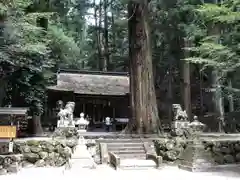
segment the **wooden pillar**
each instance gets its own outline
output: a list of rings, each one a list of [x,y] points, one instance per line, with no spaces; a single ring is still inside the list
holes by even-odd
[[[186,111],[189,119],[191,122],[192,117],[191,100],[191,95],[190,72],[190,65],[189,61],[184,61],[183,64],[183,71],[184,87],[184,108]],[[192,44],[190,40],[186,38],[184,40],[185,44],[185,48],[189,48],[193,45]],[[185,58],[189,57],[190,55],[190,51],[187,49],[185,51]]]
[[[86,104],[84,102],[82,105],[82,111],[85,115],[86,111],[85,113],[86,108]]]
[[[93,123],[94,125],[96,121],[95,118],[96,108],[94,104],[93,105],[93,114],[92,117]]]

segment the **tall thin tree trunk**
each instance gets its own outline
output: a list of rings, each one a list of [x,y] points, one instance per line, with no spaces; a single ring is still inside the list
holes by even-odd
[[[224,103],[223,99],[222,94],[221,84],[219,78],[220,80],[220,76],[218,70],[213,70],[212,75],[212,83],[214,91],[213,102],[214,102],[215,112],[217,113],[217,117],[219,121],[218,122],[218,128],[219,132],[223,132],[225,130],[223,130],[225,125],[224,114]]]
[[[189,61],[183,61],[183,72],[184,88],[184,107],[187,113],[189,120],[193,119],[192,118],[191,101],[191,95],[190,78],[190,65]],[[186,39],[184,40],[185,42],[185,48],[187,48],[191,47],[191,44],[190,40]],[[186,58],[189,57],[189,50],[185,50],[185,56]]]
[[[222,94],[221,81],[221,77],[222,75],[219,69],[213,68],[212,75],[212,85],[214,90],[213,95],[213,102],[215,111],[217,115],[218,123],[218,128],[219,132],[223,132],[224,130],[225,123],[224,110],[224,102]],[[219,29],[216,25],[212,24],[209,27],[209,35],[219,35],[220,33]],[[219,43],[218,41],[217,43]]]
[[[200,110],[201,114],[199,115],[203,116],[204,114],[203,98],[203,81],[202,77],[203,79],[202,71],[200,68],[199,72],[200,84],[199,82],[200,96]]]
[[[105,39],[104,44],[104,57],[106,62],[105,63],[105,67],[106,65],[105,69],[108,70],[109,68],[110,61],[109,54],[109,46],[108,31],[108,14],[107,16],[108,10],[108,0],[104,0],[104,41]]]
[[[231,93],[230,92],[228,96],[229,106],[229,112],[234,112],[234,103],[233,94]],[[232,89],[232,82],[231,77],[228,77],[228,81],[227,79],[228,83],[228,88],[231,89]]]
[[[219,69],[215,69],[215,67],[212,72],[212,83],[214,91],[213,99],[214,103],[215,111],[217,113],[218,123],[218,128],[219,132],[223,132],[224,130],[225,123],[224,112],[225,114],[224,107],[224,102],[222,94],[221,83],[220,79],[222,74],[219,71]],[[209,33],[209,35],[218,35],[221,33],[219,27],[213,23],[208,27],[210,28]],[[218,0],[215,0],[214,3],[217,4],[218,4]],[[217,43],[221,43],[219,41],[219,39]]]
[[[159,131],[160,124],[158,114],[154,82],[153,74],[152,61],[151,43],[150,42],[148,20],[148,1],[144,0],[144,2],[130,1],[128,5],[129,21],[129,51],[131,70],[130,91],[131,95],[132,115],[134,114],[135,116],[133,120],[129,122],[135,125],[136,129],[134,130],[138,133],[150,133]],[[127,127],[135,127],[130,125]]]
[[[102,1],[100,0],[99,5],[99,10],[98,25],[95,27],[98,27],[98,47],[99,63],[99,69],[100,71],[104,71],[108,70],[106,68],[106,63],[104,55],[104,48],[102,28]]]
[[[113,38],[112,43],[112,48],[113,52],[115,52],[116,44],[116,39],[115,26],[114,13],[113,14],[114,10],[113,5],[113,1],[111,1],[111,19],[112,33],[112,40]]]
[[[168,119],[169,123],[171,123],[173,119],[172,118],[172,110],[173,98],[173,94],[172,81],[173,77],[172,70],[172,61],[170,61],[170,66],[168,74]]]
[[[32,131],[33,135],[38,136],[42,135],[43,133],[43,131],[41,123],[41,116],[39,115],[33,115],[32,124]]]
[[[95,33],[97,48],[97,53],[95,54],[98,54],[98,69],[101,70],[101,54],[100,39],[100,30],[99,30],[100,28],[98,24],[98,21],[97,10],[98,12],[95,0],[94,1],[94,13],[95,27],[96,29]]]

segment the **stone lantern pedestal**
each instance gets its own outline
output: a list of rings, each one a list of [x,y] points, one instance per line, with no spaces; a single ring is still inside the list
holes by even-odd
[[[181,169],[194,172],[198,171],[207,171],[213,167],[214,167],[214,160],[210,151],[206,151],[202,142],[199,137],[200,137],[201,132],[202,133],[205,126],[205,125],[198,121],[196,115],[193,122],[188,126],[192,129],[192,140],[188,143],[186,148],[182,153],[180,156],[180,162],[178,167]]]

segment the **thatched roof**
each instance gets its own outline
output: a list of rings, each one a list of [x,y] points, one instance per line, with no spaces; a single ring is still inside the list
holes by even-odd
[[[48,87],[49,90],[62,91],[71,91],[77,94],[102,95],[125,95],[130,92],[129,91],[129,78],[125,73],[125,75],[109,73],[82,73],[78,72],[78,73],[61,72],[58,74],[57,81],[57,85]]]

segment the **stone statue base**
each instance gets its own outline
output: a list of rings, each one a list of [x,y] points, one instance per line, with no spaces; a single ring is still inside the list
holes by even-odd
[[[171,126],[172,129],[178,129],[180,128],[183,129],[181,128],[185,129],[186,128],[187,129],[189,125],[189,121],[174,121]]]
[[[87,130],[83,129],[78,129],[79,134],[80,133],[83,132],[87,132]]]
[[[58,119],[57,126],[57,127],[61,128],[68,127],[72,127],[72,128],[76,126],[74,124],[70,124],[69,121],[63,121],[63,122],[59,120]]]
[[[193,140],[193,142],[189,143],[186,148],[182,153],[180,156],[180,163],[178,167],[181,169],[193,172],[199,172],[208,171],[212,168],[214,167],[214,160],[212,156],[211,152],[205,150],[204,147],[203,143],[199,140]]]
[[[181,136],[188,135],[184,132],[188,132],[187,131],[189,128],[189,122],[187,121],[174,121],[171,125],[171,132],[170,132],[172,136]]]

